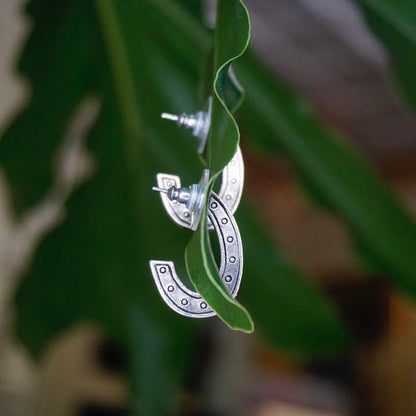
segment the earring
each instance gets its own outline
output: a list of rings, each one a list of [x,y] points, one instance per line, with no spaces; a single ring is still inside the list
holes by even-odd
[[[232,159],[222,172],[222,182],[218,195],[225,204],[233,215],[237,209],[241,199],[244,182],[244,164],[240,148],[238,148]],[[195,115],[187,115],[183,113],[179,115],[174,115],[167,113],[162,113],[162,118],[172,120],[177,122],[178,126],[187,128],[199,139],[198,152],[201,154],[204,150],[209,131],[211,119],[212,97],[209,97],[206,110],[197,112]],[[188,228],[189,221],[182,215],[188,213],[184,208],[161,195],[164,207],[169,216],[180,226]],[[158,187],[163,188],[173,186],[180,187],[180,182],[178,177],[173,175],[158,174],[157,179]],[[209,224],[209,230],[213,226]]]
[[[221,199],[215,193],[211,191],[208,207],[208,217],[216,232],[219,242],[221,257],[221,264],[219,273],[227,289],[232,297],[236,296],[240,285],[243,268],[243,252],[241,239],[238,227],[234,218]],[[188,289],[179,279],[173,261],[150,260],[151,271],[157,287],[161,296],[169,307],[181,315],[196,318],[203,318],[215,315],[214,311],[210,308],[199,294]],[[195,218],[200,218],[200,214],[191,211],[200,209],[198,203],[194,205],[187,202],[200,200],[200,193],[202,188],[192,185],[188,188],[177,188],[173,185],[168,189],[155,188],[155,190],[162,192],[169,198],[186,207]]]

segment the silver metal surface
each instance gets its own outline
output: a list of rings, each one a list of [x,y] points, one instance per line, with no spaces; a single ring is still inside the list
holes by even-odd
[[[209,96],[206,110],[197,112],[195,115],[188,115],[184,113],[179,115],[175,115],[167,113],[161,113],[161,118],[171,120],[176,122],[178,126],[187,128],[187,129],[192,131],[193,135],[199,139],[198,153],[202,153],[205,147],[209,131],[211,119],[212,97]]]
[[[180,186],[180,180],[177,176],[165,174],[157,174],[158,187],[153,187],[152,190],[160,192],[162,198],[162,202],[169,214],[174,220],[178,224],[192,230],[196,230],[199,224],[204,204],[204,199],[207,186],[209,179],[209,170],[205,168],[198,184],[193,184],[188,188]],[[178,214],[182,214],[184,221],[180,219]],[[187,208],[184,211],[183,207]]]
[[[236,296],[240,285],[243,268],[243,252],[241,238],[238,227],[233,216],[218,195],[212,192],[210,196],[208,207],[208,217],[214,226],[219,242],[221,257],[220,275],[227,289],[233,298]],[[187,288],[181,281],[177,275],[173,261],[167,261],[151,260],[150,265],[151,271],[159,292],[161,296],[169,307],[178,313],[185,316],[196,318],[203,318],[215,315],[215,313],[207,304],[199,294]]]
[[[244,179],[244,165],[240,149],[238,148],[236,154],[224,170],[222,176],[222,184],[218,196],[223,202],[232,215],[237,209],[242,195]],[[157,176],[157,183],[158,187],[163,189],[160,194],[163,205],[167,213],[175,223],[182,227],[190,229],[196,229],[195,225],[200,221],[192,221],[193,218],[189,209],[176,201],[170,199],[164,190],[174,186],[181,189],[181,182],[179,176],[160,173]],[[208,224],[209,230],[214,229],[210,219]]]
[[[228,209],[229,209],[233,215],[237,209],[241,199],[244,183],[244,163],[240,147],[238,147],[237,151],[232,159],[222,172],[222,181],[220,191],[219,189],[218,195],[222,200]]]
[[[173,200],[172,202],[168,197],[166,193],[160,193],[161,200],[163,205],[165,209],[168,214],[176,224],[180,225],[181,227],[191,229],[191,224],[192,220],[191,213],[185,205]],[[162,173],[158,173],[156,177],[158,187],[163,189],[167,189],[173,186],[177,188],[181,188],[181,181],[179,176],[168,174]]]

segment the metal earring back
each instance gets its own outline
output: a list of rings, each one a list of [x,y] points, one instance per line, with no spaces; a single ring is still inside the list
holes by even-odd
[[[205,193],[209,179],[209,170],[205,169],[198,184],[193,184],[189,187],[176,187],[175,185],[171,185],[168,189],[160,187],[153,187],[152,190],[162,193],[162,196],[166,195],[167,199],[173,203],[173,205],[179,203],[185,205],[188,211],[184,211],[183,214],[185,218],[190,218],[190,223],[188,228],[192,230],[196,230],[199,224],[203,208],[204,199]]]
[[[212,97],[209,96],[207,106],[205,111],[200,111],[193,115],[188,115],[184,113],[179,115],[175,115],[168,113],[162,113],[161,116],[164,119],[175,121],[179,127],[184,127],[192,131],[193,135],[199,139],[198,153],[202,154],[204,150],[209,131],[211,118],[212,101]]]

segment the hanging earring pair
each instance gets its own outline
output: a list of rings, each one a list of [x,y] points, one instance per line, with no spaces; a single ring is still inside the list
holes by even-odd
[[[241,238],[237,224],[233,216],[240,202],[244,178],[244,164],[239,147],[233,158],[223,171],[222,182],[218,195],[213,192],[210,193],[207,212],[209,229],[214,229],[218,237],[221,257],[219,272],[225,286],[233,298],[236,296],[240,285],[243,267],[243,252]],[[181,182],[179,176],[161,173],[157,175],[157,186],[152,189],[160,192],[161,200],[166,211],[173,221],[181,227],[196,230],[199,224],[204,204],[205,193],[209,178],[209,170],[205,169],[198,184],[194,184],[187,188],[181,187]],[[171,309],[182,315],[195,318],[202,318],[216,315],[198,293],[190,290],[179,280],[173,261],[150,260],[151,271],[160,295]],[[163,113],[162,118],[173,120],[181,127],[188,128],[199,140],[198,152],[203,153],[209,131],[211,115],[212,98],[210,96],[205,113],[201,111],[193,115],[180,114],[179,116]]]

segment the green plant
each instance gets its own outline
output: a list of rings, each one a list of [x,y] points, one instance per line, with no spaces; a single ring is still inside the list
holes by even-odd
[[[17,334],[35,356],[39,356],[49,340],[78,321],[92,321],[123,344],[128,351],[132,406],[144,414],[165,414],[175,403],[193,340],[201,324],[175,315],[160,300],[148,270],[149,258],[172,258],[179,263],[190,238],[186,256],[192,281],[228,325],[250,332],[252,323],[245,309],[214,284],[217,279],[203,226],[192,235],[170,223],[150,189],[157,171],[179,173],[185,183],[195,182],[204,166],[182,131],[159,120],[160,111],[193,111],[205,101],[206,96],[214,90],[212,128],[205,163],[211,168],[211,185],[235,152],[240,134],[231,113],[241,101],[241,95],[226,74],[230,61],[247,94],[237,113],[241,129],[250,141],[285,154],[318,202],[341,218],[347,225],[376,270],[388,275],[392,283],[413,298],[416,293],[416,225],[373,171],[347,145],[324,130],[305,109],[302,100],[268,74],[250,53],[240,59],[248,40],[249,25],[244,6],[237,0],[219,0],[217,25],[214,34],[201,24],[199,3],[183,0],[63,1],[33,0],[26,10],[35,23],[18,68],[32,85],[32,100],[5,133],[0,144],[0,160],[9,183],[16,212],[21,215],[45,196],[53,181],[53,160],[68,124],[82,102],[92,96],[99,98],[99,116],[88,136],[87,145],[97,170],[68,197],[66,219],[41,242],[32,264],[17,292]],[[326,297],[299,270],[280,254],[260,223],[253,208],[245,201],[237,214],[245,247],[245,271],[240,297],[252,316],[257,329],[268,341],[296,357],[304,358],[335,353],[349,345],[350,337]],[[391,50],[401,84],[412,104],[415,90],[408,66],[414,67],[408,48],[415,49],[415,25],[407,16],[416,9],[411,2],[361,1],[370,24]],[[186,274],[183,259],[180,274]]]

